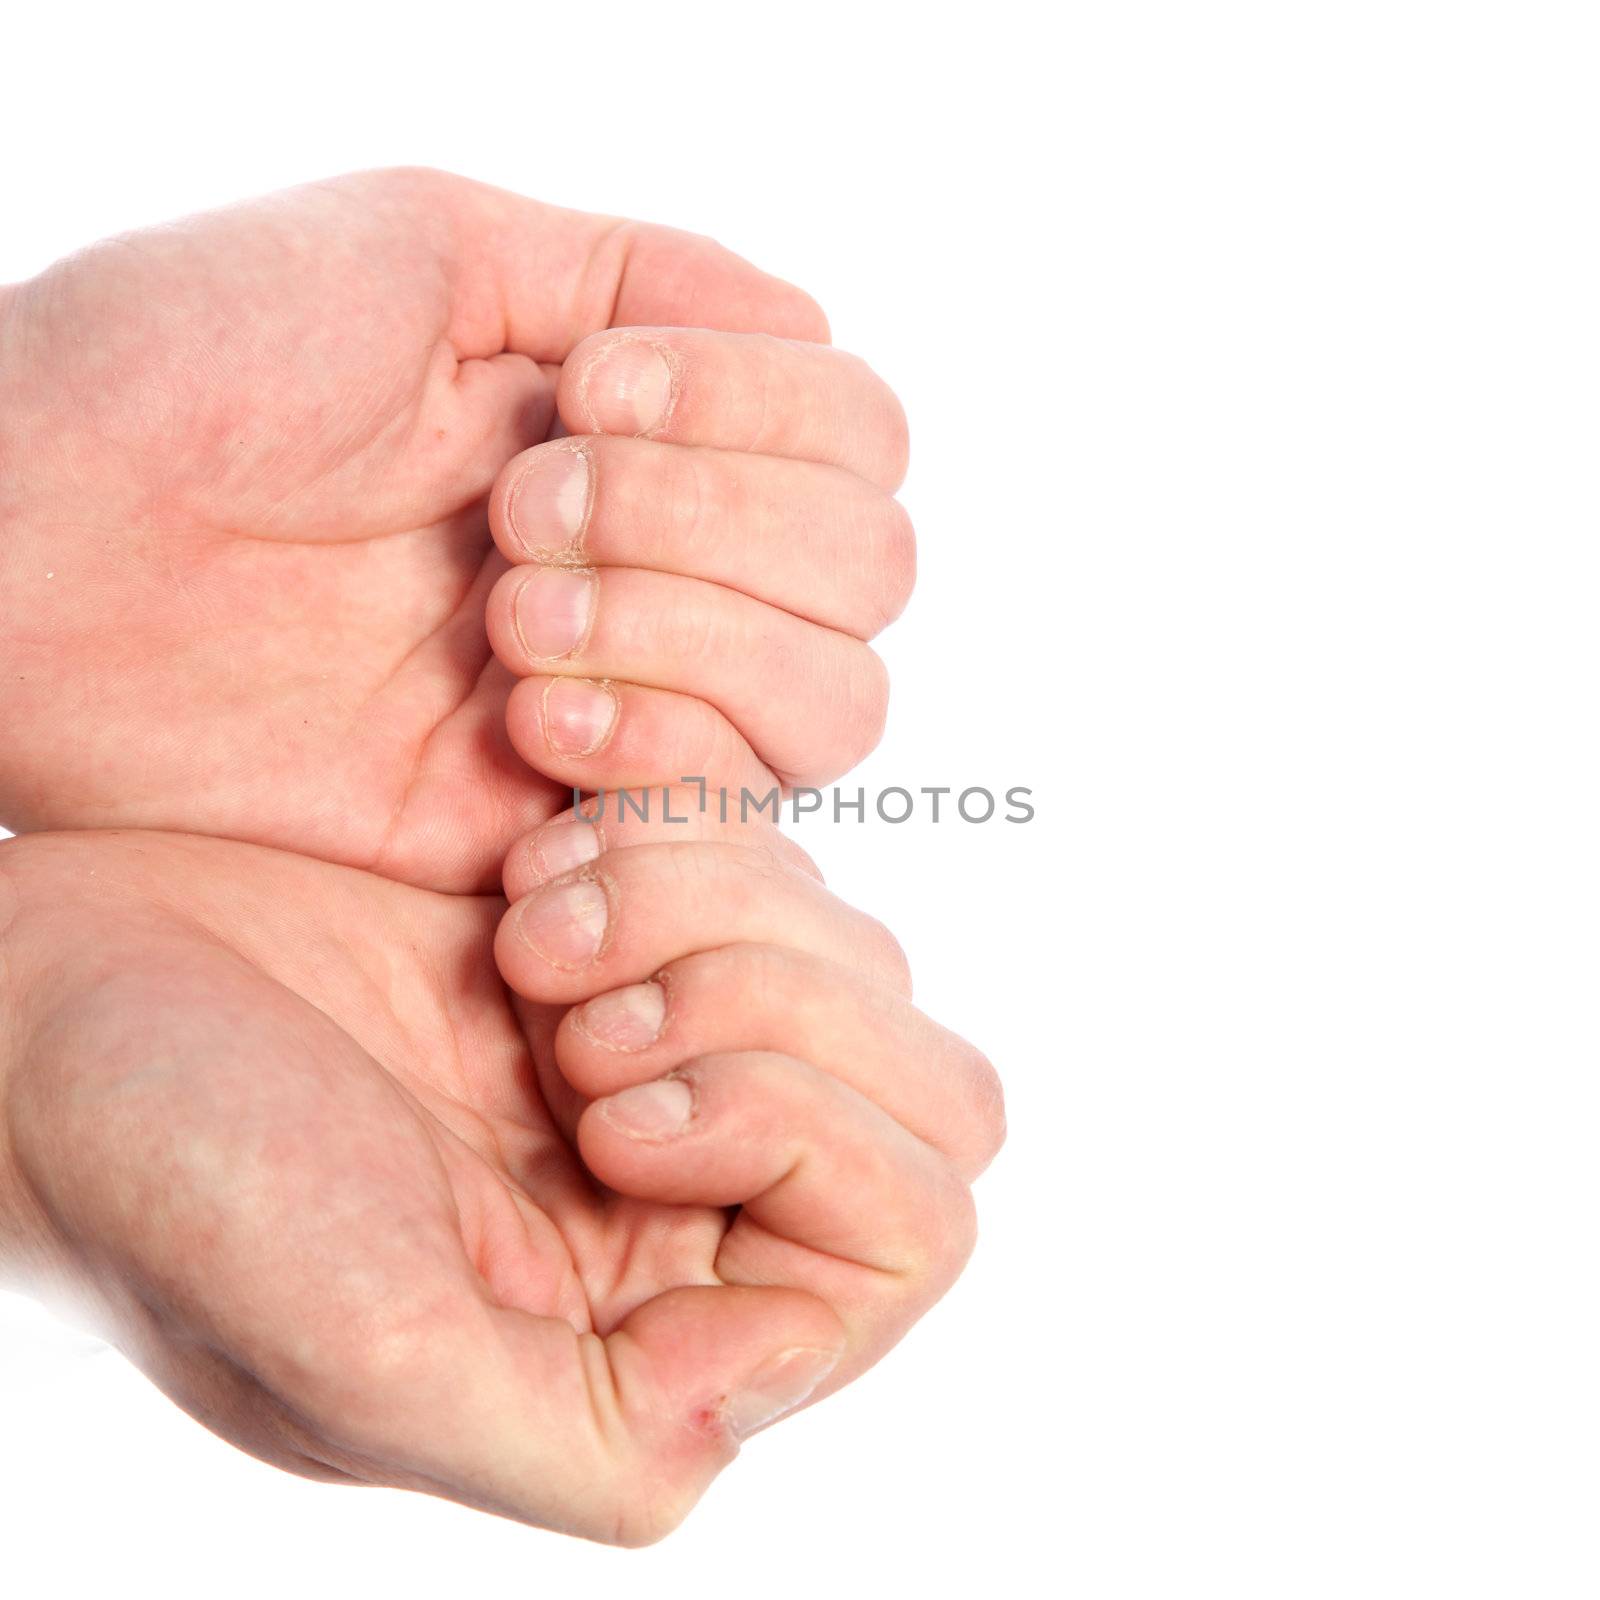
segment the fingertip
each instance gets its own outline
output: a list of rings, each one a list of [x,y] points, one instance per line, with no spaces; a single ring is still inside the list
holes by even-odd
[[[514,686],[507,700],[507,731],[514,748],[531,767],[556,781],[582,783],[583,788],[596,786],[581,780],[585,764],[609,744],[620,719],[621,704],[617,687],[608,681],[535,675],[521,680]]]

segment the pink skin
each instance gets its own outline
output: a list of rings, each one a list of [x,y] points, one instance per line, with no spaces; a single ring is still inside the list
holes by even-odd
[[[785,845],[758,829],[682,842],[623,837],[564,883],[601,884],[610,923],[592,962],[570,947],[554,967],[515,941],[521,904],[498,935],[513,997],[484,958],[504,901],[439,894],[290,854],[186,836],[115,832],[23,838],[0,846],[0,930],[7,966],[0,1071],[0,1246],[10,1268],[74,1291],[166,1391],[210,1427],[269,1461],[315,1477],[398,1484],[600,1540],[645,1543],[675,1526],[747,1433],[850,1380],[886,1351],[956,1275],[973,1239],[969,1182],[995,1151],[1003,1126],[994,1075],[982,1057],[909,1006],[903,960],[881,927],[831,899]]]
[[[0,669],[7,686],[0,822],[17,830],[128,825],[206,833],[284,847],[428,887],[471,892],[494,885],[508,844],[560,807],[570,775],[594,783],[680,774],[694,755],[712,781],[836,766],[870,744],[882,719],[882,678],[860,641],[897,608],[910,581],[909,531],[886,491],[904,463],[904,425],[892,395],[858,363],[824,347],[826,320],[806,296],[698,237],[544,206],[437,172],[395,170],[339,179],[100,245],[0,294]],[[594,513],[578,540],[599,572],[593,658],[571,654],[556,675],[586,668],[615,678],[619,720],[592,752],[555,759],[522,709],[506,732],[511,688],[530,663],[493,660],[484,607],[507,563],[490,538],[489,493],[508,468],[562,429],[638,431],[645,404],[666,409],[645,440],[593,437],[594,491],[521,501],[537,539]],[[786,746],[697,659],[676,675],[662,656],[695,635],[733,649],[781,624],[785,645],[760,657],[775,701],[803,692],[807,737]],[[650,325],[621,355],[678,362],[667,386],[600,369],[608,346],[584,342],[613,323]],[[774,406],[770,429],[745,437],[713,398],[768,389]],[[825,510],[797,555],[777,554],[793,539],[797,490]],[[701,479],[709,494],[699,519],[675,495]],[[676,606],[672,636],[659,628],[661,604]]]
[[[644,1543],[675,1525],[749,1432],[849,1381],[886,1350],[956,1276],[973,1238],[969,1184],[999,1145],[1004,1120],[989,1064],[912,1008],[903,956],[884,928],[828,896],[804,853],[766,826],[561,820],[569,790],[703,774],[712,784],[824,781],[871,748],[887,691],[868,641],[904,604],[915,568],[909,524],[890,496],[905,467],[905,424],[893,396],[859,362],[822,347],[827,327],[809,299],[698,238],[550,209],[433,172],[388,172],[338,180],[97,248],[0,295],[0,666],[9,687],[0,819],[21,830],[98,826],[0,845],[0,1265],[76,1293],[175,1400],[241,1447],[309,1476],[400,1484],[599,1540]]]

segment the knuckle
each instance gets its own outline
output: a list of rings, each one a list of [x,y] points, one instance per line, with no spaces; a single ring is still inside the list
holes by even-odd
[[[975,1202],[970,1188],[952,1174],[943,1209],[945,1225],[941,1231],[937,1262],[941,1277],[948,1281],[953,1280],[965,1266],[975,1249],[978,1233],[978,1222]]]
[[[887,720],[890,686],[887,668],[880,657],[868,647],[862,646],[855,654],[854,667],[843,718],[841,758],[844,770],[851,769],[874,749],[883,735]]]
[[[874,632],[889,625],[902,614],[911,597],[917,577],[917,555],[915,530],[909,514],[897,499],[886,496],[882,503],[884,507],[880,534],[877,572],[878,584],[878,608]]]
[[[768,836],[759,845],[779,867],[791,867],[820,884],[825,883],[824,874],[814,858],[802,847],[775,828],[768,827]]]
[[[924,1303],[936,1298],[958,1277],[973,1252],[977,1238],[976,1206],[969,1186],[945,1160],[939,1160],[937,1171],[905,1196],[913,1220],[914,1239],[904,1253],[898,1270],[910,1295]]]
[[[1003,1084],[994,1066],[983,1053],[969,1046],[969,1126],[980,1166],[987,1166],[999,1153],[1008,1134]]]
[[[872,453],[876,460],[877,474],[891,489],[903,480],[909,463],[910,449],[909,423],[901,402],[887,383],[867,362],[856,356],[849,356],[862,386],[865,406],[869,416],[867,435],[872,440]]]
[[[892,403],[890,460],[892,469],[890,475],[897,485],[903,480],[909,468],[911,451],[909,422],[899,400],[891,396]]]
[[[867,936],[877,966],[892,979],[896,987],[904,993],[909,995],[912,985],[912,973],[909,959],[903,946],[895,934],[880,920],[866,915],[865,919]]]
[[[746,766],[744,739],[722,713],[703,700],[685,699],[678,711],[679,723],[678,748],[683,752],[678,771],[704,781],[711,787],[731,786]],[[730,803],[737,807],[740,796],[731,793]]]
[[[909,423],[900,400],[886,385],[882,385],[881,444],[884,460],[884,476],[887,483],[897,486],[903,481],[909,466],[910,454],[910,438]]]

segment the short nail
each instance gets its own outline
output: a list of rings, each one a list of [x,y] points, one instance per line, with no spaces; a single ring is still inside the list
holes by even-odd
[[[739,1392],[729,1398],[723,1413],[725,1424],[736,1437],[742,1439],[798,1406],[810,1396],[837,1364],[838,1356],[836,1352],[807,1348],[794,1348],[780,1354],[756,1372]]]
[[[598,828],[591,823],[567,820],[549,824],[538,832],[533,839],[535,866],[544,878],[553,878],[595,859],[602,852]]]
[[[583,376],[580,398],[594,428],[605,433],[641,435],[650,432],[664,422],[673,398],[673,374],[664,356],[656,347],[637,339],[624,339],[613,344],[596,357]]]
[[[544,697],[545,734],[552,749],[562,755],[586,755],[599,748],[609,734],[617,716],[618,706],[615,694],[606,685],[582,679],[557,678],[548,685]]]
[[[659,983],[635,984],[597,997],[581,1007],[575,1022],[585,1035],[606,1047],[626,1051],[639,1050],[654,1042],[661,1033],[666,1011],[665,992]]]
[[[517,925],[519,936],[538,954],[553,965],[564,968],[577,968],[592,960],[599,950],[606,932],[609,907],[605,890],[595,882],[579,882],[553,886],[534,894],[522,908]]]
[[[536,568],[519,586],[512,605],[513,623],[524,651],[532,659],[554,659],[571,654],[583,642],[590,628],[595,605],[597,578],[592,570],[555,567]]]
[[[512,486],[507,505],[507,522],[517,543],[533,557],[550,557],[568,550],[577,543],[583,531],[590,500],[589,492],[591,468],[587,452],[575,446],[537,450]]]
[[[693,1110],[693,1095],[688,1085],[681,1080],[666,1078],[632,1087],[599,1102],[600,1114],[613,1126],[633,1138],[651,1140],[667,1139],[681,1132],[690,1120]]]

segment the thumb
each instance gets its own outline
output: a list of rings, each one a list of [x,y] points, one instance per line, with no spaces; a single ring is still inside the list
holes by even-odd
[[[843,1354],[847,1334],[837,1316],[819,1298],[794,1289],[704,1286],[669,1290],[638,1307],[606,1341],[621,1415],[634,1446],[664,1465],[679,1452],[692,1475],[698,1455],[720,1458],[752,1433],[800,1406],[817,1391]],[[685,1447],[685,1432],[699,1439]]]
[[[339,528],[343,535],[439,522],[484,495],[508,459],[546,437],[555,405],[554,372],[584,337],[617,326],[693,327],[814,342],[829,340],[828,322],[810,295],[756,267],[709,239],[669,228],[559,208],[445,173],[404,169],[345,177],[333,186],[387,216],[400,239],[425,239],[430,282],[437,267],[448,286],[442,361],[435,362],[401,468],[384,480],[384,489],[354,506],[341,502]]]
[[[727,332],[767,333],[790,339],[827,342],[829,323],[814,300],[800,289],[761,270],[709,238],[662,226],[564,209],[446,174],[419,175],[436,187],[454,226],[458,280],[452,342],[462,355],[489,356],[508,351],[559,364],[584,337],[611,327],[640,325],[698,327]],[[414,181],[416,175],[400,174],[393,181]]]
[[[550,1318],[501,1309],[500,1339],[512,1359],[501,1378],[515,1386],[489,1402],[493,1428],[471,1431],[473,1460],[458,1461],[451,1476],[475,1488],[467,1498],[528,1521],[612,1543],[641,1546],[659,1539],[678,1525],[749,1435],[819,1395],[845,1348],[846,1332],[838,1318],[820,1299],[799,1290],[766,1287],[698,1286],[669,1290],[642,1304],[603,1340]],[[483,1386],[474,1384],[474,1400],[488,1399]]]

